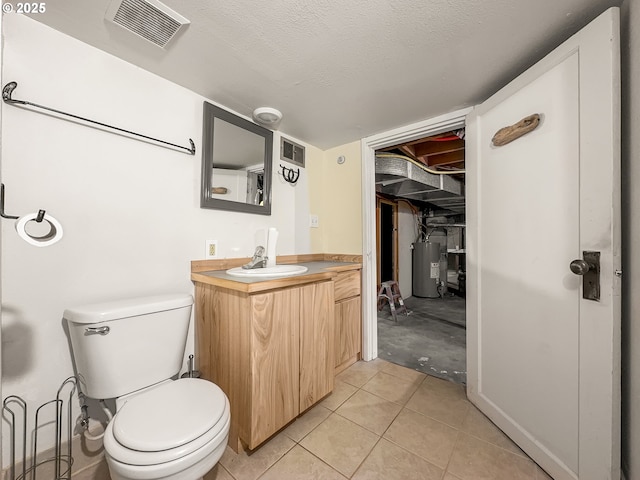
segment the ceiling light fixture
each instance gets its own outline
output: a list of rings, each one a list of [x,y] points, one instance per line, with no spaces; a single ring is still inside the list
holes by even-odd
[[[253,112],[253,119],[259,124],[265,127],[273,129],[277,129],[278,126],[282,118],[282,113],[278,110],[274,108],[268,107],[258,107]]]

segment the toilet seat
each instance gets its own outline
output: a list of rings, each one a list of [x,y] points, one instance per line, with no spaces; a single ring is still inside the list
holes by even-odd
[[[104,447],[108,454],[115,460],[124,464],[144,466],[170,462],[181,458],[201,448],[221,436],[226,437],[230,423],[229,404],[227,398],[218,386],[205,380],[188,378],[169,382],[129,398],[119,409],[107,427],[104,438]]]

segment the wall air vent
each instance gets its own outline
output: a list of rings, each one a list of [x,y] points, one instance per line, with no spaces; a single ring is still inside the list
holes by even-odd
[[[280,148],[280,157],[281,159],[297,165],[301,167],[305,167],[305,147],[298,144],[281,136]]]
[[[184,26],[191,22],[175,12],[157,0],[113,0],[106,13],[105,18],[160,47],[164,48]]]

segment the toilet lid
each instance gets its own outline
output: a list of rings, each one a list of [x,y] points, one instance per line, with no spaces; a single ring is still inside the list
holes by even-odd
[[[202,379],[187,378],[170,382],[131,398],[119,409],[113,420],[113,434],[118,443],[132,450],[151,452],[167,450],[186,444],[203,435],[217,424],[225,411],[226,397],[217,385]]]

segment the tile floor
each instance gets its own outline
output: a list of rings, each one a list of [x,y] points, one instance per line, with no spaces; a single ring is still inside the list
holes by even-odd
[[[546,474],[466,399],[465,387],[378,359],[370,362],[358,362],[337,376],[334,392],[250,455],[245,453],[237,454],[228,448],[216,468],[205,476],[205,480],[269,480],[306,479],[463,480],[550,480]]]

